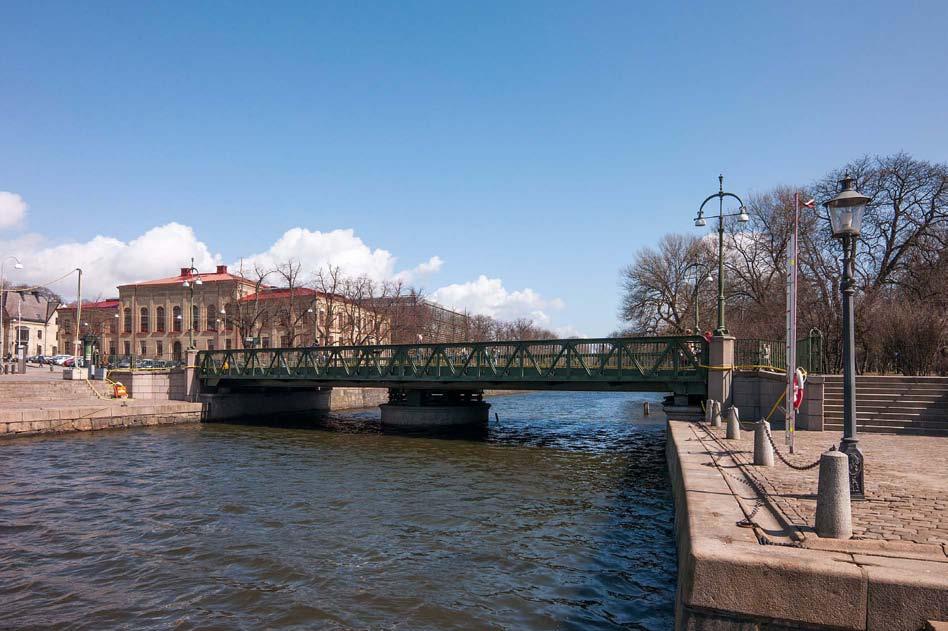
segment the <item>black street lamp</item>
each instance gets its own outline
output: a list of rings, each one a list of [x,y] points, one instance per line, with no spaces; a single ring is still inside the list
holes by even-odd
[[[702,203],[697,216],[694,221],[695,227],[703,227],[707,225],[703,212],[705,206],[711,199],[719,198],[718,253],[719,257],[717,324],[714,334],[718,336],[723,336],[728,334],[725,324],[724,311],[725,300],[724,289],[724,218],[736,216],[739,223],[745,223],[749,221],[749,217],[743,202],[737,195],[723,191],[723,175],[719,175],[719,191],[707,197]],[[723,201],[725,197],[731,197],[737,200],[740,205],[738,213],[723,214]]]
[[[190,274],[195,274],[193,283],[189,281],[186,277],[181,286],[189,290],[189,334],[189,343],[188,350],[195,350],[194,337],[194,303],[193,299],[194,293],[194,286],[202,286],[203,282],[197,269],[194,265],[194,260],[192,256],[191,265],[188,269]]]
[[[843,403],[844,433],[839,449],[849,457],[850,495],[852,499],[864,499],[864,457],[858,446],[855,391],[854,305],[853,298],[855,293],[853,263],[857,239],[860,233],[863,215],[870,198],[855,190],[853,178],[846,174],[839,182],[842,189],[835,197],[824,204],[828,210],[833,236],[841,240],[844,258],[840,289],[842,295],[843,337],[843,373],[844,399]]]

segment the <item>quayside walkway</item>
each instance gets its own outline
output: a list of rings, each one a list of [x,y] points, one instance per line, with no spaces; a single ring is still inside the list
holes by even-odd
[[[669,421],[667,456],[675,496],[679,562],[678,622],[680,627],[742,629],[754,623],[760,628],[873,629],[916,631],[931,621],[948,621],[948,457],[948,436],[862,435],[860,445],[866,455],[866,500],[852,502],[854,537],[850,540],[822,539],[814,531],[818,469],[797,470],[776,459],[774,467],[753,466],[753,432],[743,432],[739,440],[727,440],[724,429],[697,423]],[[774,430],[774,441],[788,461],[798,467],[817,462],[820,453],[840,441],[839,432],[797,432],[794,455],[785,454],[782,431]]]

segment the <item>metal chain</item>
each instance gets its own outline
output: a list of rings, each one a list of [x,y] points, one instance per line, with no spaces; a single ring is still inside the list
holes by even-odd
[[[751,489],[755,495],[755,502],[753,508],[748,512],[742,508],[746,517],[736,522],[736,526],[748,528],[759,526],[753,519],[764,505],[769,494],[766,490],[753,476],[749,476],[749,480],[740,478],[725,470],[720,464],[715,456],[709,450],[709,454],[716,469],[723,475]],[[781,542],[775,541],[762,532],[758,532],[757,537],[760,544],[767,545],[800,548],[805,547],[799,542]],[[714,434],[709,430],[711,429],[702,422],[697,423],[714,439]]]
[[[777,457],[785,464],[794,470],[803,471],[809,470],[817,467],[820,463],[819,459],[812,463],[807,465],[798,465],[790,462],[779,450],[774,440],[768,427],[765,425],[764,427],[766,435]]]

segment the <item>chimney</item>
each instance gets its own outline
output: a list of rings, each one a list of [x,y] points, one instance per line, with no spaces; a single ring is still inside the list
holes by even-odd
[[[227,265],[218,265],[216,269],[216,273],[219,274],[226,274],[228,273],[228,269]]]
[[[181,270],[180,276],[183,277],[190,277],[191,275],[191,268],[187,267],[182,267]]]

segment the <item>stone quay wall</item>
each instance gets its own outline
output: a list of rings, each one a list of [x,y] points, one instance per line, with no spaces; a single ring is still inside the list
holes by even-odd
[[[179,404],[121,406],[104,402],[100,405],[71,405],[61,407],[4,411],[0,417],[0,438],[6,438],[78,431],[93,431],[137,427],[197,423],[201,421],[201,406],[197,404]]]
[[[735,372],[732,384],[732,396],[733,404],[738,407],[742,421],[752,422],[766,417],[786,388],[786,376],[782,373],[759,370],[748,372]],[[823,431],[823,387],[824,379],[822,375],[812,375],[806,379],[804,400],[797,414],[796,427],[801,430]],[[779,408],[770,419],[771,423],[782,424],[784,417]]]
[[[758,468],[748,463],[748,442],[725,440],[723,432],[698,424],[669,420],[665,455],[675,504],[675,526],[679,568],[676,601],[676,629],[728,631],[766,629],[770,631],[809,630],[867,630],[917,631],[933,621],[948,620],[948,547],[902,541],[849,540],[818,538],[810,527],[799,527],[783,508],[787,494],[773,484],[776,468]],[[912,476],[920,465],[893,460],[903,465],[890,472],[888,482],[901,486],[904,476]],[[763,477],[760,488],[769,489],[762,501],[745,481]],[[875,512],[885,497],[867,497],[866,503],[876,502]],[[806,432],[821,443],[824,436]],[[926,515],[920,511],[911,511],[912,518]],[[812,483],[801,492],[815,492]],[[791,500],[802,491],[793,490]]]

